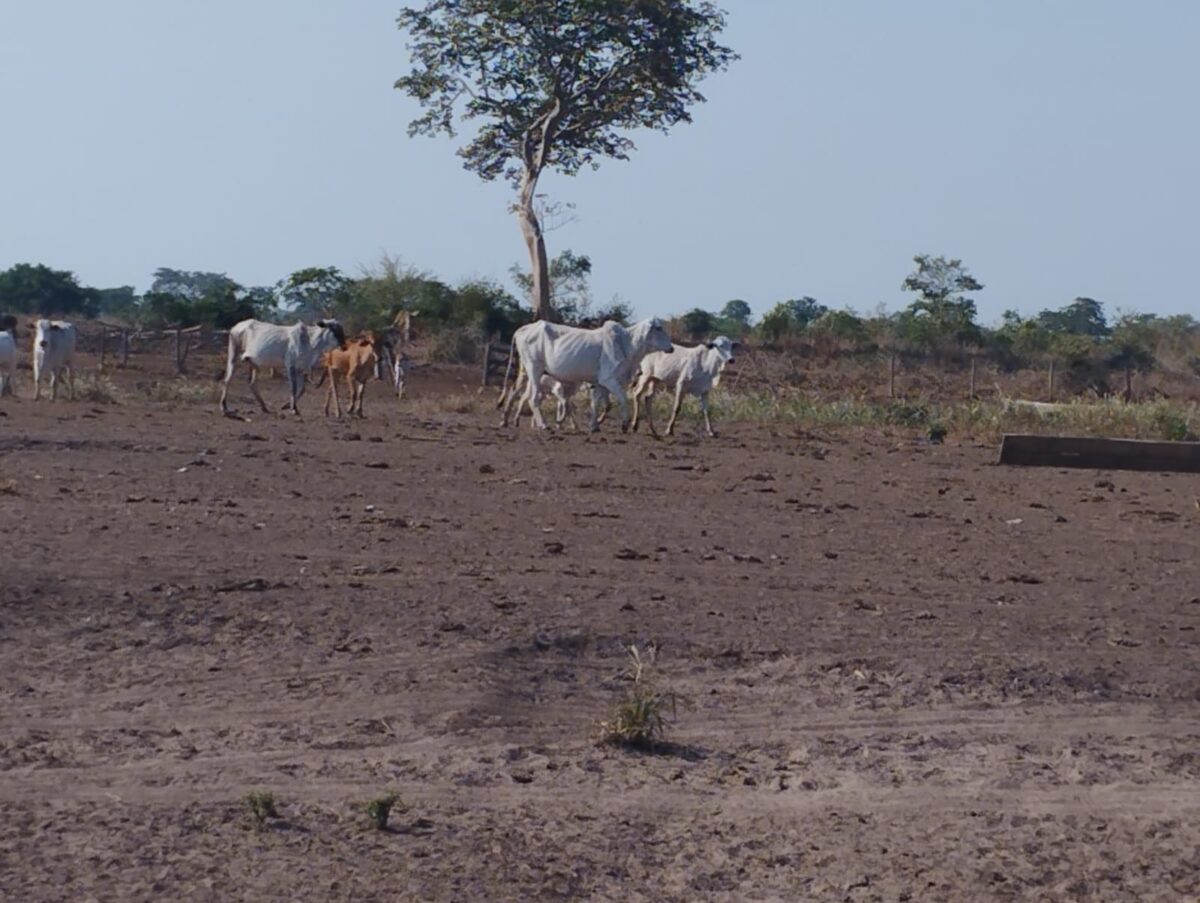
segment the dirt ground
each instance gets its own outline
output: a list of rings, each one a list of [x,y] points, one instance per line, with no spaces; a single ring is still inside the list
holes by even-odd
[[[729,427],[719,439],[560,435],[497,429],[492,413],[415,413],[372,387],[365,422],[325,422],[312,395],[303,421],[253,414],[247,423],[219,417],[212,405],[0,402],[0,897],[6,900],[1020,900],[1192,900],[1200,898],[1200,485],[1194,476],[998,468],[993,447],[930,444],[901,433],[802,433],[762,425]],[[595,725],[624,690],[628,645],[659,647],[659,683],[684,698],[666,745],[649,755],[595,745]],[[402,797],[389,832],[370,828],[362,804],[392,789]],[[242,799],[257,789],[276,794],[280,817],[256,828]]]

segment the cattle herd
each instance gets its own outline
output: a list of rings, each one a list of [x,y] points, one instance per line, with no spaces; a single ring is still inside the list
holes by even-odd
[[[662,385],[673,394],[673,406],[666,433],[672,435],[684,396],[697,395],[707,435],[714,436],[709,410],[709,394],[732,359],[737,343],[724,336],[691,348],[673,344],[661,320],[651,317],[627,327],[611,320],[595,328],[581,328],[539,321],[520,327],[513,335],[508,370],[498,406],[503,408],[502,426],[518,422],[526,407],[537,429],[548,427],[539,407],[548,394],[557,401],[556,424],[569,420],[578,429],[570,399],[582,386],[590,389],[590,430],[597,431],[614,397],[620,410],[622,429],[636,429],[643,417],[656,436],[650,405],[656,388]],[[348,340],[342,325],[334,318],[285,326],[247,318],[231,328],[219,403],[222,414],[234,416],[228,404],[228,387],[240,364],[245,364],[250,389],[264,413],[270,411],[256,384],[260,369],[281,370],[287,382],[289,399],[283,410],[296,414],[311,371],[321,369],[318,386],[329,380],[324,413],[343,416],[336,383],[340,377],[348,391],[347,413],[362,416],[366,384],[373,378],[389,378],[398,396],[403,394],[405,355],[398,353],[390,335],[368,331]],[[40,319],[34,323],[32,362],[35,400],[41,398],[43,381],[48,380],[51,400],[57,399],[59,378],[65,379],[68,396],[74,398],[75,326],[67,321]],[[13,393],[17,358],[16,319],[9,316],[0,319],[0,395]],[[509,386],[515,359],[517,377]]]

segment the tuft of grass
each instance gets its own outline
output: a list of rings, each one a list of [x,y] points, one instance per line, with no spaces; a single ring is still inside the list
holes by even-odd
[[[96,404],[119,404],[121,400],[121,392],[109,377],[101,373],[80,373],[74,378],[75,399]],[[60,398],[62,393],[62,387],[60,383]]]
[[[260,828],[264,826],[269,819],[278,818],[277,800],[274,794],[268,791],[251,791],[243,798],[243,802],[255,822],[256,826]]]
[[[614,706],[608,718],[598,723],[598,743],[651,751],[665,739],[668,712],[674,721],[680,700],[676,693],[660,689],[655,682],[653,672],[656,656],[655,648],[650,646],[644,656],[636,646],[629,646],[631,662],[629,673],[631,685],[625,697]]]
[[[154,403],[175,404],[215,404],[219,398],[219,385],[212,383],[197,383],[181,377],[176,379],[158,380],[147,382],[139,382],[137,387],[147,400]]]
[[[446,414],[482,414],[490,412],[488,398],[478,392],[463,391],[459,392],[411,397],[406,394],[404,405],[404,412],[419,417],[429,417]]]
[[[365,809],[367,815],[376,829],[382,831],[387,829],[390,816],[392,810],[400,800],[399,795],[393,792],[389,792],[367,803]]]

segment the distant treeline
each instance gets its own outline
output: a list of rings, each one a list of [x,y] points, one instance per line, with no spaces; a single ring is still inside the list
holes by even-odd
[[[1008,310],[994,327],[980,324],[972,294],[983,289],[958,260],[921,254],[900,287],[914,298],[900,311],[860,314],[850,308],[832,309],[809,296],[780,301],[756,319],[748,302],[734,298],[712,312],[697,307],[673,319],[671,332],[683,341],[697,341],[722,333],[763,347],[818,356],[840,356],[884,352],[950,363],[978,356],[1008,370],[1054,364],[1076,386],[1104,386],[1108,372],[1157,369],[1200,377],[1200,323],[1193,316],[1123,313],[1110,320],[1100,302],[1085,296],[1027,318]],[[0,273],[0,313],[99,317],[147,328],[205,325],[225,329],[242,319],[289,320],[336,316],[351,329],[386,327],[405,311],[416,315],[414,322],[420,335],[454,337],[458,347],[493,338],[507,339],[518,326],[532,319],[528,275],[515,266],[511,273],[516,295],[494,280],[472,279],[453,286],[387,256],[352,278],[333,267],[313,267],[293,273],[271,286],[244,286],[222,273],[157,269],[149,290],[139,295],[132,287],[100,288],[81,286],[73,273],[22,263]],[[590,259],[567,250],[550,262],[554,309],[563,322],[592,326],[606,319],[629,320],[631,308],[619,299],[597,305],[589,290]]]

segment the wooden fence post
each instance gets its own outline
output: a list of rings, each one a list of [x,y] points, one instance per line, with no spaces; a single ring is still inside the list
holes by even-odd
[[[1051,358],[1049,363],[1048,376],[1048,401],[1054,401],[1054,388],[1055,362],[1053,358]]]
[[[893,399],[896,397],[895,390],[896,362],[896,353],[893,351],[890,356],[889,369],[889,397]]]
[[[121,333],[120,351],[121,359],[121,366],[124,367],[128,365],[129,349],[130,343],[128,329],[122,328]]]
[[[99,365],[99,369],[103,371],[105,361],[106,351],[107,327],[102,327],[100,334]]]
[[[969,393],[969,399],[974,400],[976,396],[976,366],[977,362],[976,358],[973,354],[971,358]]]

